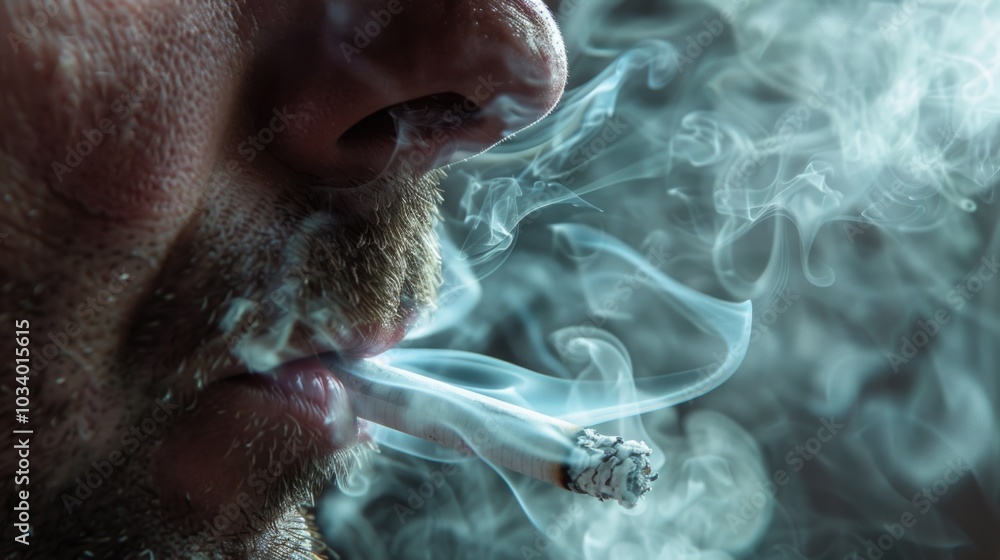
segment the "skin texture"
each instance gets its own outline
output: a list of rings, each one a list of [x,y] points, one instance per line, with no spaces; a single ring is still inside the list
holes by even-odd
[[[434,231],[439,174],[430,169],[485,149],[546,114],[560,97],[567,74],[559,32],[542,4],[531,0],[414,2],[402,0],[366,44],[355,31],[385,14],[387,3],[360,1],[57,1],[42,5],[16,0],[0,7],[0,25],[9,39],[0,52],[0,242],[0,322],[7,330],[0,344],[4,356],[14,356],[14,321],[30,321],[31,472],[30,486],[32,545],[15,551],[13,557],[74,558],[89,552],[94,558],[278,558],[313,547],[300,506],[333,477],[350,468],[367,446],[350,411],[338,409],[325,429],[300,425],[285,412],[317,409],[317,402],[295,397],[275,408],[272,391],[250,384],[233,389],[231,376],[267,370],[322,350],[371,355],[396,342],[414,312],[432,304],[440,273]],[[13,540],[15,438],[6,430],[0,432],[4,551]],[[0,383],[0,418],[13,419],[16,383],[9,360]],[[239,509],[223,530],[205,535],[206,520]],[[25,28],[36,12],[49,11],[42,24]],[[100,484],[82,493],[89,476]],[[278,460],[280,474],[266,473]]]

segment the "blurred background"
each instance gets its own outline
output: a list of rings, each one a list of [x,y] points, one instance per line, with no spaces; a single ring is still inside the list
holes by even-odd
[[[328,490],[316,510],[330,546],[345,559],[466,558],[693,559],[1000,558],[1000,375],[1000,239],[995,202],[1000,131],[1000,4],[991,1],[647,0],[567,0],[552,4],[570,53],[570,88],[554,114],[485,155],[451,167],[444,185],[445,282],[439,307],[388,360],[443,375],[452,362],[483,372],[470,383],[511,394],[511,400],[652,445],[660,480],[634,511],[551,488],[386,432],[372,469]],[[606,382],[606,402],[574,393],[575,382]],[[534,389],[542,378],[560,379],[563,392]],[[637,409],[651,402],[659,409],[636,416]]]

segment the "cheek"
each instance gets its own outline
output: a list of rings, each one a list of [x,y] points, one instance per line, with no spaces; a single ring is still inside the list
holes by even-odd
[[[90,4],[52,19],[35,41],[16,52],[0,48],[0,118],[4,131],[0,144],[0,196],[10,202],[0,206],[0,231],[15,232],[2,249],[24,253],[0,262],[0,284],[16,286],[14,293],[0,294],[0,309],[21,309],[27,301],[43,320],[33,321],[33,350],[40,359],[34,365],[42,374],[36,383],[38,404],[55,422],[40,444],[45,462],[57,466],[76,456],[81,462],[116,444],[117,426],[129,403],[142,401],[138,394],[149,381],[134,373],[123,388],[117,363],[134,327],[129,323],[152,292],[161,273],[156,267],[202,198],[216,150],[234,111],[232,68],[240,67],[220,15],[193,2],[186,8],[164,2],[138,10],[129,3]],[[125,290],[111,290],[112,270],[125,269],[130,280]],[[0,13],[0,28],[7,30],[6,17]]]
[[[11,148],[15,159],[33,162],[29,173],[43,181],[57,197],[77,202],[89,213],[129,221],[174,223],[195,208],[206,183],[225,122],[233,118],[235,93],[232,76],[238,54],[225,21],[229,16],[210,7],[163,4],[137,10],[127,4],[94,8],[87,25],[40,37],[34,51],[12,60],[13,68],[1,73],[14,74],[16,109],[31,126],[31,141]]]

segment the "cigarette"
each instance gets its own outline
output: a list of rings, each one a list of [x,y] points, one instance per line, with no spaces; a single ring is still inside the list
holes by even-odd
[[[627,441],[620,437],[603,436],[594,430],[551,417],[455,386],[371,360],[364,360],[347,363],[330,357],[327,362],[346,387],[355,413],[359,418],[469,454],[476,455],[488,462],[577,493],[593,496],[602,501],[614,500],[626,508],[634,508],[659,475],[652,474],[648,459],[651,449],[643,442]]]

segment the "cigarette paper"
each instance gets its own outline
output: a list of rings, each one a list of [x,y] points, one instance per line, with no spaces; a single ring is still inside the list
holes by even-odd
[[[651,449],[644,443],[601,435],[595,431],[458,387],[370,360],[346,363],[334,357],[328,359],[328,366],[336,372],[348,391],[355,415],[365,420],[470,454],[474,454],[491,463],[572,491],[605,500],[614,500],[626,508],[633,508],[658,475],[652,474],[648,459]]]

